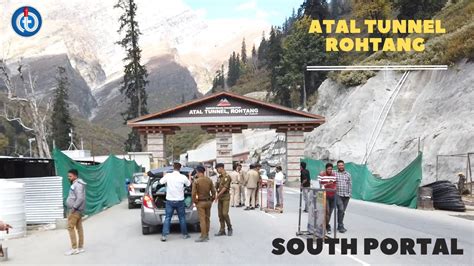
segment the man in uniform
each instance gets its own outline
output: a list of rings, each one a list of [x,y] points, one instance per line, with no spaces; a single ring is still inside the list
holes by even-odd
[[[199,239],[195,240],[195,242],[204,242],[209,240],[210,218],[210,213],[213,201],[216,195],[216,191],[213,184],[211,179],[205,175],[205,168],[200,165],[196,167],[196,173],[197,179],[193,182],[192,187],[192,198],[197,208],[198,213],[200,222],[201,235]]]
[[[226,235],[225,230],[225,226],[227,223],[227,228],[228,230],[227,235],[232,237],[233,231],[229,215],[230,193],[231,180],[230,176],[226,173],[223,162],[216,165],[216,169],[219,174],[218,180],[216,184],[217,195],[215,201],[219,202],[218,203],[218,213],[220,225],[220,229],[218,233],[215,234],[215,236],[221,236]]]
[[[246,196],[247,194],[246,203],[246,208],[243,210],[251,210],[255,209],[255,197],[256,193],[255,192],[258,186],[258,184],[260,176],[256,169],[255,165],[251,164],[253,165],[250,165],[250,169],[246,174],[244,184],[246,188]]]
[[[465,173],[460,172],[459,174],[458,172],[458,190],[460,195],[463,195],[465,184],[467,179],[466,178],[464,174]]]
[[[244,184],[245,180],[245,174],[242,168],[242,164],[238,164],[237,169],[236,169],[239,174],[240,193],[240,199],[239,206],[237,207],[241,207],[245,205],[246,199],[245,188]]]
[[[237,167],[241,166],[240,165],[240,164],[236,164],[233,166],[233,170],[229,175],[231,178],[230,198],[230,200],[231,207],[237,206],[237,208],[240,204],[240,174],[237,170]]]
[[[259,196],[261,185],[262,178],[261,175],[260,171],[261,169],[261,164],[257,163],[255,166],[255,170],[257,171],[259,178],[257,185],[257,187],[255,191],[255,204],[257,208],[260,207],[259,200]]]

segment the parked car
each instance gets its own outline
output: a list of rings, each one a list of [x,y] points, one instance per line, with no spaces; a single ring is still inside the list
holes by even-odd
[[[145,190],[145,194],[143,198],[143,203],[141,209],[142,232],[144,235],[149,234],[155,231],[161,231],[165,217],[166,191],[166,185],[159,184],[159,181],[165,174],[173,171],[173,167],[164,167],[155,169],[148,172],[149,179]],[[185,198],[186,210],[185,208],[186,223],[196,231],[199,231],[200,227],[198,214],[196,208],[192,202],[191,197],[191,186],[185,188]],[[182,167],[180,173],[186,176],[193,172],[194,168]],[[179,220],[175,212],[171,220],[171,224],[179,224]]]
[[[132,177],[129,184],[128,185],[128,208],[131,209],[142,204],[142,201],[148,181],[148,177],[146,173],[135,173]]]

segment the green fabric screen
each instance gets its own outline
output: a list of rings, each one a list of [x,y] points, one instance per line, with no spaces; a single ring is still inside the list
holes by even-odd
[[[410,163],[406,168],[396,175],[390,178],[383,178],[376,177],[371,173],[367,166],[353,163],[345,163],[346,169],[352,176],[352,198],[381,203],[398,205],[413,208],[417,208],[417,198],[418,190],[422,177],[422,154],[420,153],[415,160]],[[301,160],[307,163],[307,168],[310,172],[312,180],[318,177],[319,172],[325,170],[325,162],[321,160],[315,160],[308,158]]]
[[[137,165],[135,161],[129,161],[124,159],[120,159],[111,154],[103,163],[96,165],[83,165],[74,161],[59,150],[53,150],[53,157],[55,162],[56,174],[63,177],[63,198],[65,202],[69,192],[70,183],[67,177],[67,172],[72,168],[77,169],[79,173],[79,177],[87,183],[86,192],[86,207],[85,214],[90,215],[95,214],[101,211],[105,208],[110,207],[121,202],[122,199],[127,196],[126,185],[126,179],[131,177],[133,173],[139,172],[142,169]]]

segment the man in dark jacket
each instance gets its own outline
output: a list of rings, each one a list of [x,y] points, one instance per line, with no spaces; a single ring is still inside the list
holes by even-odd
[[[301,186],[303,190],[304,206],[304,212],[308,212],[308,190],[303,188],[307,188],[310,187],[310,174],[308,170],[306,168],[306,164],[305,162],[301,162],[300,165],[300,176]]]
[[[68,224],[67,228],[69,232],[71,243],[72,249],[66,252],[65,255],[73,255],[78,254],[84,252],[84,239],[82,221],[82,216],[84,212],[85,208],[86,201],[86,183],[82,179],[78,178],[78,172],[75,168],[68,171],[68,178],[72,184],[70,188],[68,197],[66,201],[66,205],[69,211],[68,220]],[[76,241],[78,236],[79,242]]]

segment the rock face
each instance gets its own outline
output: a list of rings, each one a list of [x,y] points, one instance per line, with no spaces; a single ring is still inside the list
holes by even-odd
[[[147,104],[148,102],[148,111],[151,113],[171,107],[184,101],[188,101],[201,95],[198,90],[195,82],[189,70],[185,67],[180,65],[174,61],[173,57],[169,55],[151,59],[146,66],[149,74],[147,79],[149,82],[146,88],[148,95]],[[126,109],[127,105],[119,91],[122,78],[119,78],[108,83],[94,91],[94,96],[100,104],[94,111],[92,118],[92,122],[114,130],[121,135],[125,135],[130,129],[123,124],[123,119],[120,114]]]
[[[122,12],[115,7],[117,0],[104,0],[91,2],[80,0],[61,0],[35,1],[34,6],[42,15],[44,24],[40,32],[27,41],[13,31],[9,22],[12,14],[20,5],[19,1],[3,0],[0,15],[0,50],[7,59],[15,61],[19,58],[25,58],[57,54],[67,54],[73,67],[79,71],[92,90],[102,87],[106,83],[122,75],[125,52],[116,42],[122,39],[117,31],[119,27],[118,19]],[[141,32],[139,43],[142,50],[142,63],[146,63],[154,57],[174,53],[180,57],[179,63],[185,66],[190,70],[203,93],[207,92],[211,86],[215,73],[233,50],[240,51],[241,41],[245,37],[247,41],[247,51],[251,50],[252,44],[261,39],[262,31],[267,30],[271,27],[267,22],[260,20],[229,19],[209,20],[201,11],[192,9],[184,0],[160,1],[136,0],[137,10],[136,16]]]
[[[317,159],[342,160],[364,164],[364,158],[370,149],[369,143],[375,143],[367,161],[369,168],[375,173],[387,178],[396,174],[406,166],[417,156],[418,144],[423,154],[423,184],[432,182],[438,179],[456,180],[456,172],[466,172],[467,159],[463,157],[439,157],[438,175],[436,163],[437,155],[465,154],[474,151],[474,75],[474,63],[462,62],[450,67],[448,71],[412,71],[402,86],[389,111],[379,133],[372,134],[384,105],[391,96],[403,73],[396,72],[380,72],[362,86],[348,88],[327,79],[318,90],[318,101],[309,111],[325,116],[328,122],[306,135],[307,146],[306,155]]]
[[[28,68],[33,78],[36,78],[36,85],[37,91],[41,97],[46,98],[53,97],[55,88],[57,83],[56,79],[57,75],[57,68],[61,66],[65,68],[69,84],[69,97],[70,109],[86,117],[87,117],[91,114],[91,110],[97,106],[96,102],[87,83],[81,75],[71,64],[70,60],[67,55],[63,54],[58,55],[54,55],[29,58],[23,60],[22,64],[29,67],[23,67],[23,71]],[[17,74],[17,64],[8,66],[12,74]],[[16,76],[13,80],[17,80]],[[17,93],[21,93],[20,89]]]

